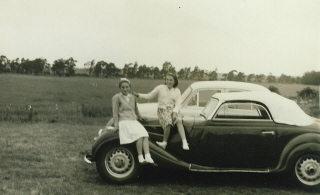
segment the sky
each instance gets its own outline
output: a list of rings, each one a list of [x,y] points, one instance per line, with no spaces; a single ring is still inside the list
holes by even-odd
[[[185,67],[189,67],[193,70],[195,66],[208,71],[216,70],[220,73],[227,73],[233,70],[244,73],[248,75],[252,73],[279,76],[283,74],[294,76],[302,76],[305,72],[320,71],[320,0],[203,0],[199,1],[191,0],[57,0],[0,0],[0,55],[4,55],[9,59],[23,58],[32,60],[38,58],[46,58],[51,65],[57,59],[66,59],[73,57],[77,62],[77,68],[83,68],[85,63],[92,60],[113,63],[119,68],[123,68],[125,64],[133,63],[162,68],[163,63],[168,61],[178,70]]]

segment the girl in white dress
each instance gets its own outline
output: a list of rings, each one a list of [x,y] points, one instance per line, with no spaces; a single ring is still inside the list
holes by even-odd
[[[142,119],[138,109],[137,104],[135,97],[131,94],[129,92],[131,88],[131,84],[129,80],[125,78],[120,80],[119,85],[121,92],[113,96],[112,100],[113,110],[113,115],[115,130],[119,130],[120,144],[127,144],[132,143],[136,141],[136,146],[138,155],[138,159],[140,163],[155,163],[151,157],[149,150],[149,143],[148,139],[149,135],[145,128],[139,123],[137,119]],[[143,157],[143,152],[144,150],[145,157]]]

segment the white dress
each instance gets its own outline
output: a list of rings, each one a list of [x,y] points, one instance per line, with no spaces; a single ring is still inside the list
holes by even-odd
[[[122,120],[120,121],[119,122],[119,130],[120,144],[127,144],[132,143],[143,137],[149,137],[148,133],[141,123],[136,120]],[[122,103],[122,106],[129,106],[130,99],[128,98],[130,97],[122,95],[121,98],[123,98],[123,99],[119,101],[125,101],[129,104]]]
[[[120,144],[127,144],[132,143],[143,137],[149,137],[148,133],[144,127],[136,120],[122,120],[124,121],[119,121],[119,130]]]

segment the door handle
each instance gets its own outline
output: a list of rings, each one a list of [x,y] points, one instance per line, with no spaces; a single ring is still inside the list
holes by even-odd
[[[275,131],[268,131],[262,130],[262,134],[266,135],[267,134],[275,135]]]

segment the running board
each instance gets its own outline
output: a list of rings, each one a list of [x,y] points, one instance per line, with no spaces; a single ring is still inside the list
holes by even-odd
[[[192,164],[191,163],[189,169],[190,171],[205,172],[244,172],[261,173],[268,173],[271,171],[268,169],[247,169],[229,168],[222,168],[212,167],[208,167]]]

